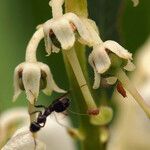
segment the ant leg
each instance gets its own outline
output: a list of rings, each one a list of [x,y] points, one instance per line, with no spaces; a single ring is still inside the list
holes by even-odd
[[[35,112],[31,112],[30,115],[32,115],[36,113],[38,113],[38,116],[43,114],[42,113],[41,111],[33,111]]]
[[[68,110],[62,112],[62,114],[66,116],[68,116],[69,115],[67,111]]]
[[[65,96],[69,95],[69,91],[66,91],[68,92],[64,94],[58,98],[56,99],[58,100],[65,97]]]
[[[61,126],[66,128],[70,128],[68,126],[63,124],[59,122],[55,113],[55,111],[53,114],[55,118],[55,121]]]
[[[47,108],[43,105],[34,105],[34,107],[38,108],[42,108],[46,109]]]

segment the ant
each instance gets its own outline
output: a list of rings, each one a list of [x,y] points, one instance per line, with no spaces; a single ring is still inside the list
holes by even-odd
[[[36,121],[33,121],[30,125],[30,130],[33,134],[34,133],[38,131],[45,126],[46,121],[48,116],[53,112],[55,112],[60,113],[65,111],[70,105],[70,101],[68,97],[67,99],[66,95],[69,93],[67,93],[65,94],[52,102],[48,107],[46,107],[42,105],[35,105],[36,108],[44,108],[44,112],[42,114],[42,111],[36,111],[31,113],[31,114],[38,113],[39,113]]]

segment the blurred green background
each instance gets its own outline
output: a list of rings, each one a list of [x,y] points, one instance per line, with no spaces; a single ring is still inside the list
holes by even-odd
[[[51,18],[51,11],[48,5],[48,0],[9,0],[0,0],[0,112],[8,108],[18,106],[27,105],[27,101],[25,98],[24,92],[15,103],[12,103],[13,91],[13,72],[15,67],[20,63],[24,61],[25,51],[28,42],[34,32],[37,25],[42,23]],[[138,7],[133,7],[131,0],[89,0],[89,13],[91,18],[96,21],[99,27],[103,40],[109,39],[113,39],[120,42],[129,50],[134,53],[144,42],[148,38],[150,31],[150,0],[142,0]],[[45,57],[46,54],[44,50],[43,41],[42,41],[37,53],[38,57],[38,60],[46,63],[50,65],[54,78],[59,86],[66,89],[67,80],[63,63],[62,58],[60,52],[58,55],[54,54],[49,57]],[[46,103],[50,103],[47,101],[48,97],[43,94],[40,94],[40,101],[44,101]],[[119,7],[119,10],[116,8]]]

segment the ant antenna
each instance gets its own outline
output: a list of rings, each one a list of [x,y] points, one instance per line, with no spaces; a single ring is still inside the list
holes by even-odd
[[[36,150],[37,143],[36,142],[36,137],[34,136],[36,136],[33,132],[32,135],[34,142],[34,150]]]
[[[36,97],[30,89],[29,91],[32,95],[34,98],[34,103],[36,101]]]
[[[89,116],[89,115],[85,113],[81,113],[75,112],[69,109],[67,109],[68,111],[75,115],[80,115],[85,116]]]
[[[34,143],[35,147],[34,145],[34,150],[36,150],[36,144],[37,146],[36,139],[34,137]]]
[[[68,95],[69,95],[70,92],[68,90],[67,93],[64,94],[57,99],[59,99],[63,98]]]

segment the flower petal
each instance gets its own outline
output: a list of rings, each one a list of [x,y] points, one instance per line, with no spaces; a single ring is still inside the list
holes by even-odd
[[[18,130],[17,130],[15,134],[14,135],[2,149],[3,150],[30,150],[35,149],[35,145],[36,147],[36,150],[46,150],[46,145],[40,141],[36,139],[34,142],[34,139],[31,132],[30,132],[28,128],[26,129],[27,128],[22,128]],[[36,141],[36,145],[35,144]]]
[[[49,66],[40,62],[38,63],[41,69],[42,70],[46,73],[47,77],[46,78],[47,82],[47,86],[46,87],[43,91],[45,94],[50,95],[53,90],[59,93],[65,93],[67,92],[57,86],[54,80],[50,69]]]
[[[100,73],[99,75],[95,69],[94,70],[94,78],[93,89],[98,89],[100,85],[101,78]]]
[[[52,42],[50,37],[48,36],[50,35],[46,35],[44,38],[45,47],[47,54],[48,57],[51,53],[52,51]]]
[[[94,73],[94,78],[93,89],[98,89],[100,85],[100,81],[101,79],[100,74],[97,73],[99,72],[97,72],[95,67],[93,63],[92,56],[93,55],[89,55],[89,62],[92,67],[93,67]]]
[[[23,81],[24,87],[26,92],[27,98],[30,102],[31,104],[35,104],[34,103],[37,98],[39,94],[40,80],[41,74],[40,69],[37,63],[26,63],[24,66],[22,79]]]
[[[54,22],[52,18],[51,20],[49,20],[43,24],[44,39],[45,43],[46,53],[47,51],[48,55],[50,55],[52,50],[52,42],[50,38],[50,32],[52,23]]]
[[[126,70],[129,71],[133,71],[135,68],[135,66],[129,59],[126,66],[124,66],[125,71]]]
[[[106,80],[107,84],[112,85],[116,83],[117,79],[117,77],[112,77],[114,76],[106,78]]]
[[[109,41],[105,41],[103,44],[104,48],[110,50],[111,51],[121,58],[126,59],[131,59],[132,61],[132,54],[130,53],[124,48],[116,42],[115,41],[107,40]]]
[[[64,18],[68,19],[70,22],[74,24],[77,29],[78,32],[81,37],[81,40],[83,43],[91,46],[93,43],[92,39],[91,38],[88,30],[85,25],[82,21],[82,19],[81,19],[76,15],[73,13],[66,13],[64,16]]]
[[[66,49],[65,50],[69,49],[74,45],[75,39],[74,33],[70,24],[69,21],[65,20],[67,19],[62,18],[60,19],[55,21],[52,25],[52,30],[57,38],[58,40],[61,44],[62,49]]]
[[[8,142],[8,134],[10,138],[12,131],[13,128],[13,131],[17,129],[20,125],[21,126],[25,124],[28,124],[29,120],[29,116],[26,108],[22,107],[13,107],[15,108],[10,108],[7,110],[6,110],[0,114],[0,145],[2,145],[2,143],[6,143],[7,140]]]
[[[107,71],[109,68],[111,64],[109,57],[105,50],[103,46],[99,45],[97,45],[93,47],[93,51],[91,53],[89,57],[90,59],[89,58],[89,63],[92,64],[93,62],[93,65],[97,71],[97,72],[101,74]]]
[[[100,37],[99,36],[99,32],[97,27],[94,21],[86,18],[82,18],[82,20],[84,24],[88,30],[88,31],[90,35],[90,37],[92,41],[92,45],[96,45],[102,43],[102,41]]]
[[[52,52],[57,53],[61,50],[53,44],[52,45]]]
[[[20,78],[19,80],[19,74],[18,74],[21,69],[22,69],[23,65],[23,63],[19,65],[15,68],[14,75],[14,91],[13,102],[16,101],[16,100],[20,94],[21,92],[20,85],[19,87],[19,82]]]

